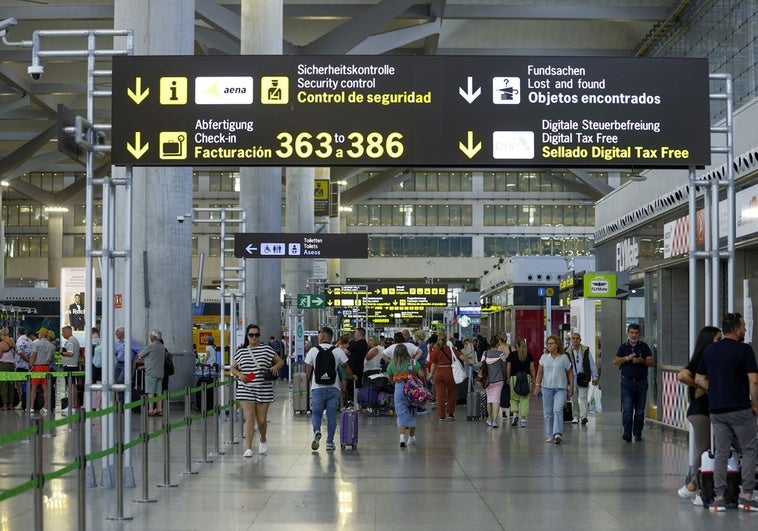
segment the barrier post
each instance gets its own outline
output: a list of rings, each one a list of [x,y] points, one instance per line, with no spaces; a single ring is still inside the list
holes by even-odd
[[[148,451],[149,433],[148,412],[149,404],[147,394],[142,395],[141,418],[142,454],[142,473],[143,481],[142,498],[133,500],[135,503],[153,503],[157,501],[157,499],[149,498],[148,485],[148,464],[149,458]]]
[[[188,386],[185,387],[184,409],[185,415],[185,442],[186,464],[186,469],[181,475],[194,475],[198,473],[192,471],[191,446],[191,426],[192,422],[191,405],[191,388]]]
[[[31,413],[32,409],[31,390],[31,380],[32,382],[31,373],[26,376],[27,393],[26,391],[26,409],[24,412],[24,424],[25,428],[31,428]],[[28,443],[31,441],[31,438],[28,438],[23,442]]]
[[[52,373],[48,372],[45,377],[46,379],[46,383],[44,392],[45,394],[45,403],[47,406],[47,410],[45,411],[40,410],[40,414],[44,420],[46,416],[48,420],[53,421],[53,402],[52,402],[55,398],[52,394]],[[51,428],[49,432],[42,435],[46,438],[49,438],[55,435]]]
[[[167,391],[164,395],[163,404],[163,415],[162,419],[163,425],[166,431],[164,435],[163,444],[164,476],[164,480],[162,484],[157,485],[157,487],[176,487],[179,485],[170,483],[170,439],[171,429],[169,417],[169,411],[170,405],[169,394]]]
[[[37,479],[37,484],[34,490],[34,523],[36,531],[43,531],[44,527],[43,519],[44,499],[44,484],[42,439],[44,435],[44,423],[43,418],[39,417],[34,419],[37,429],[35,433],[33,442],[34,446],[33,450],[34,454],[33,471],[32,477]]]
[[[201,407],[203,423],[201,434],[201,446],[202,458],[198,462],[209,463],[213,461],[208,459],[208,441],[207,432],[208,428],[207,423],[208,414],[207,391],[208,389],[207,382],[202,382],[201,399]]]
[[[220,427],[221,419],[219,399],[220,393],[218,378],[214,382],[213,405],[213,409],[215,417],[214,426],[215,450],[215,455],[224,455],[225,452],[222,451],[220,447]]]
[[[123,486],[124,464],[124,425],[124,411],[122,398],[116,393],[116,409],[115,428],[116,446],[117,450],[115,454],[116,502],[117,515],[107,517],[108,520],[132,520],[132,517],[124,516],[124,495]]]
[[[227,411],[229,420],[229,441],[227,441],[227,444],[239,444],[239,441],[235,441],[234,428],[234,419],[236,411],[234,407],[235,397],[234,398],[235,390],[233,384],[230,387],[228,395],[229,395],[229,407]]]
[[[79,458],[77,493],[78,517],[78,527],[79,531],[86,531],[86,505],[85,501],[86,485],[86,467],[87,463],[86,456],[86,446],[85,442],[86,432],[86,413],[83,407],[78,410],[78,420],[77,424],[78,430],[78,442]]]

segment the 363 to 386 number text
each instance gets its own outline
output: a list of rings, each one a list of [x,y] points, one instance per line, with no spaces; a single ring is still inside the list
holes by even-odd
[[[376,159],[385,156],[396,159],[402,156],[404,151],[403,136],[400,132],[393,132],[386,134],[375,132],[364,133],[356,132],[345,134],[322,132],[315,133],[301,132],[294,135],[288,132],[281,132],[276,137],[280,144],[276,152],[277,156],[285,159],[290,157],[307,158],[314,156],[318,158],[358,158],[365,157]]]

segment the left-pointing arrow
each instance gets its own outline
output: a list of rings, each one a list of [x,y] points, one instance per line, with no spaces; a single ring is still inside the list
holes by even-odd
[[[249,245],[245,247],[245,251],[246,250],[248,254],[253,254],[253,251],[257,250],[258,248],[253,246],[253,244],[249,244]]]
[[[141,143],[141,132],[135,132],[135,138],[134,145],[127,142],[127,149],[136,159],[140,159],[142,155],[146,153],[149,147],[149,142],[146,142],[143,146]]]
[[[148,96],[150,90],[148,86],[143,92],[141,85],[141,77],[136,77],[135,82],[135,91],[128,87],[127,90],[128,96],[138,105]]]

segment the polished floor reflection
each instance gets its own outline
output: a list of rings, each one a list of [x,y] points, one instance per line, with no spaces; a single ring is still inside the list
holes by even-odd
[[[107,519],[118,514],[117,489],[94,487],[86,489],[86,521],[88,529],[182,530],[197,529],[323,530],[344,529],[358,530],[565,529],[597,530],[626,529],[758,529],[758,515],[731,510],[717,515],[696,507],[675,495],[687,469],[687,437],[648,424],[644,442],[628,444],[621,439],[619,412],[593,416],[586,426],[567,424],[562,445],[546,444],[539,402],[533,398],[533,413],[526,428],[510,427],[490,428],[483,422],[466,422],[464,406],[458,406],[457,421],[439,423],[434,414],[419,417],[418,445],[400,449],[394,417],[360,417],[358,449],[344,450],[311,452],[310,416],[293,415],[285,381],[277,383],[277,399],[269,414],[268,453],[245,460],[241,444],[229,444],[228,422],[221,425],[221,455],[213,455],[211,463],[200,463],[200,422],[192,425],[191,467],[197,474],[185,475],[187,459],[184,427],[171,432],[170,482],[177,487],[158,488],[164,481],[163,438],[150,440],[147,490],[156,503],[136,503],[143,496],[142,455],[140,445],[131,450],[135,487],[124,489],[123,515],[132,519],[121,521]],[[78,529],[75,473],[45,484],[44,528],[59,531]],[[28,480],[32,465],[32,443],[14,442],[0,447],[0,480],[2,491]],[[33,499],[30,491],[0,503],[0,530],[34,529]],[[62,426],[54,437],[43,439],[46,473],[71,463],[77,437]],[[0,412],[0,434],[6,434],[24,427],[21,412]],[[150,418],[151,430],[160,428],[160,418]],[[96,463],[96,477],[100,480],[100,463]],[[211,428],[209,448],[215,447]],[[177,412],[171,421],[182,418]]]

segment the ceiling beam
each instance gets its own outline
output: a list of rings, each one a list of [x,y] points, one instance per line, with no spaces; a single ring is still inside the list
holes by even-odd
[[[350,206],[354,205],[378,192],[385,190],[412,177],[413,173],[406,168],[390,168],[385,170],[365,181],[342,192],[340,196],[340,204],[346,206]]]
[[[57,138],[57,122],[42,132],[30,141],[4,157],[0,162],[0,176],[4,176],[20,166],[46,145],[52,138]]]
[[[404,45],[423,39],[431,35],[439,35],[441,24],[439,20],[437,20],[371,36],[367,38],[351,50],[346,53],[349,55],[380,55]]]
[[[195,9],[197,17],[218,29],[226,36],[239,42],[241,29],[241,18],[239,13],[235,13],[223,6],[212,0],[195,0]]]
[[[354,48],[364,40],[393,20],[401,13],[413,4],[413,0],[383,0],[348,21],[302,48],[303,55],[339,54],[343,54]]]

